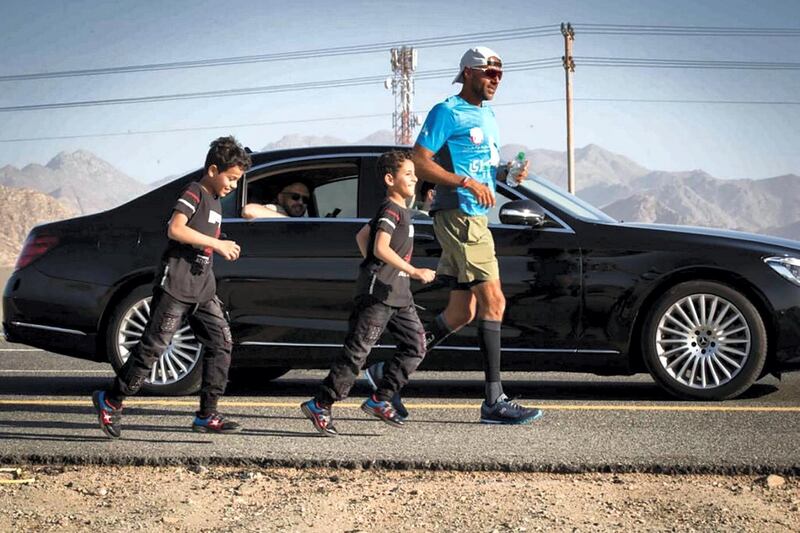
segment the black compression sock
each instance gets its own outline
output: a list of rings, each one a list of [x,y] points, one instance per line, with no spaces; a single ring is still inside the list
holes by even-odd
[[[501,359],[501,322],[497,321],[478,319],[478,333],[479,345],[484,358],[484,363],[485,379],[486,383],[501,383],[500,373]],[[488,398],[487,394],[487,401],[493,404],[496,398]]]

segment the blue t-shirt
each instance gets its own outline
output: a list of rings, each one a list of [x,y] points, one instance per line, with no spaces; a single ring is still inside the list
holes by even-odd
[[[496,174],[500,159],[499,151],[500,139],[494,111],[486,105],[478,106],[472,104],[455,94],[433,107],[427,117],[416,142],[423,147],[434,152],[436,162],[449,171],[461,176],[468,176],[489,187],[493,193],[496,189]],[[485,215],[489,208],[478,204],[473,194],[463,187],[450,187],[437,184],[435,198],[430,211],[459,208],[468,215]]]

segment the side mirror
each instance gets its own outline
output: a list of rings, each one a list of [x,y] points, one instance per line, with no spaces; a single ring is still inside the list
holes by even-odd
[[[504,204],[501,208],[499,215],[500,222],[504,224],[525,225],[533,227],[542,227],[545,222],[545,213],[543,208],[537,203],[531,200],[526,199],[524,200],[517,200]]]

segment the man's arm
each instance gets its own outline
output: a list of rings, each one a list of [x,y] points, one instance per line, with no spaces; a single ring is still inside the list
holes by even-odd
[[[239,256],[240,252],[240,248],[234,241],[226,240],[220,240],[197,231],[187,226],[188,218],[185,214],[175,211],[170,220],[168,226],[167,234],[169,238],[178,242],[200,248],[210,247],[227,260],[236,260]]]
[[[467,189],[474,195],[480,205],[487,207],[491,207],[495,205],[495,199],[489,187],[471,178],[455,174],[447,171],[440,165],[434,161],[434,153],[430,150],[425,148],[419,144],[415,144],[412,153],[412,158],[415,165],[416,174],[425,181],[444,185],[455,188],[463,185]]]
[[[279,212],[264,205],[255,203],[249,203],[244,206],[242,213],[243,218],[247,219],[262,218],[283,218],[287,216]]]

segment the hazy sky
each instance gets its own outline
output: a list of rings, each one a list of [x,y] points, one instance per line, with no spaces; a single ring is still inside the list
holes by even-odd
[[[415,0],[403,2],[379,1],[220,2],[186,1],[2,1],[0,76],[220,58],[398,41],[412,45],[419,39],[478,32],[502,34],[502,30],[570,22],[576,27],[574,97],[675,100],[800,101],[800,71],[624,68],[581,66],[581,57],[800,62],[800,37],[581,36],[582,23],[800,28],[800,1],[684,0],[529,1],[511,0],[499,2]],[[62,150],[88,149],[137,179],[147,182],[201,166],[209,140],[230,132],[255,150],[289,133],[338,136],[352,142],[380,129],[391,129],[392,95],[381,83],[365,86],[187,100],[45,110],[0,112],[0,166],[45,162]],[[661,103],[576,101],[575,108],[576,147],[595,143],[653,169],[682,170],[701,168],[720,178],[761,178],[800,171],[800,105]],[[97,100],[267,86],[390,74],[389,50],[378,52],[193,69],[19,81],[0,81],[0,108],[49,103]],[[562,68],[506,73],[495,100],[503,143],[521,143],[536,148],[565,150],[564,73]],[[562,56],[564,40],[559,36],[506,40],[491,37],[475,42],[498,50],[506,63]],[[420,49],[418,71],[451,68],[454,76],[465,44]],[[418,80],[414,110],[421,113],[460,88],[448,79]],[[21,141],[13,140],[206,127],[192,131]],[[520,103],[556,98],[552,103]],[[356,115],[381,115],[367,118],[345,118]]]

